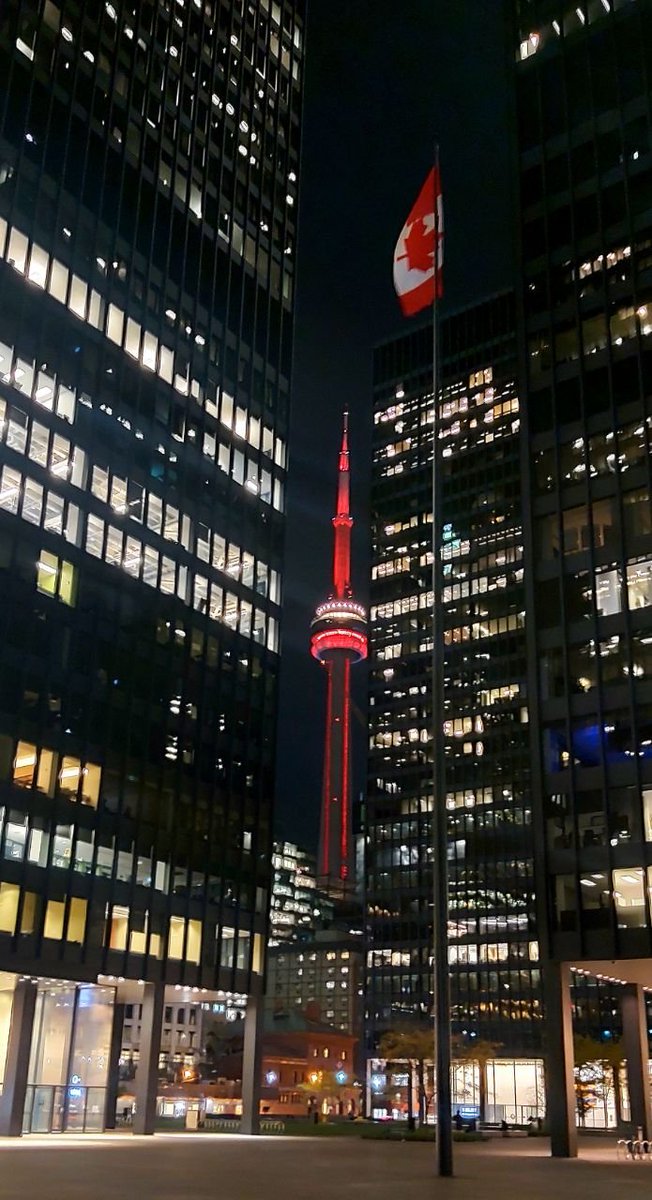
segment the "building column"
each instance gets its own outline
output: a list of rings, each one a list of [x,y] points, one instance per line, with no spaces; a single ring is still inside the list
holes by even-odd
[[[143,988],[139,1057],[135,1083],[136,1107],[133,1123],[133,1133],[139,1134],[153,1135],[155,1125],[158,1078],[158,1066],[161,1040],[164,999],[164,985],[160,983],[146,983]]]
[[[574,1083],[574,1053],[570,986],[571,974],[569,965],[550,961],[545,964],[543,975],[544,983],[547,1112],[551,1143],[551,1154],[556,1157],[577,1157],[578,1148],[577,1139],[576,1106]]]
[[[116,1001],[114,1004],[108,1068],[104,1125],[105,1129],[114,1129],[116,1125],[116,1109],[118,1096],[119,1078],[119,1062],[121,1054],[125,1005]]]
[[[8,1042],[2,1095],[0,1099],[0,1136],[21,1137],[28,1077],[28,1071],[37,992],[37,983],[28,979],[22,979],[17,982],[13,997],[10,1028]]]
[[[630,1103],[631,1123],[635,1130],[640,1126],[644,1140],[652,1137],[652,1109],[648,1068],[649,1055],[645,997],[643,989],[640,985],[629,984],[624,988],[621,1000],[624,1054],[627,1061],[627,1075]]]
[[[244,1023],[244,1038],[242,1072],[242,1116],[240,1126],[241,1134],[258,1134],[260,1130],[260,1112],[264,1003],[260,978],[252,975],[252,990],[249,992]]]

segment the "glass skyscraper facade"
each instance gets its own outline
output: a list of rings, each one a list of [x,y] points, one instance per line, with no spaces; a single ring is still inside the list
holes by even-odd
[[[333,915],[334,901],[317,885],[317,862],[316,855],[292,843],[284,842],[274,842],[272,862],[273,870],[269,934],[269,945],[273,946],[289,941],[311,940],[317,930],[328,924]]]
[[[650,503],[650,440],[652,431],[652,5],[646,0],[590,0],[579,3],[516,3],[511,4],[516,110],[520,230],[519,296],[524,434],[522,443],[533,807],[535,816],[540,937],[547,1026],[549,1103],[554,1154],[575,1153],[572,1026],[569,1017],[572,968],[583,982],[576,990],[576,1015],[586,978],[606,977],[616,1003],[611,1012],[622,1031],[633,1126],[652,1130],[648,1073],[648,1029],[642,985],[650,983],[652,864],[652,509]],[[597,1035],[609,1039],[609,1023]]]
[[[600,1040],[622,1037],[631,1120],[651,1135],[646,1005],[652,937],[652,519],[650,465],[652,366],[652,4],[647,0],[516,0],[507,6],[515,101],[514,175],[517,203],[518,279],[515,310],[467,339],[464,371],[450,357],[454,317],[444,323],[437,460],[443,477],[442,543],[446,713],[443,736],[449,816],[449,945],[454,1033],[490,1038],[515,1055],[547,1046],[547,1102],[554,1153],[574,1153],[573,1028]],[[432,439],[431,332],[419,329],[377,351],[375,373],[374,558],[372,588],[371,750],[368,807],[368,1050],[377,1053],[379,1032],[431,1014],[430,875],[431,741],[428,670],[430,628],[428,431]],[[470,311],[487,313],[511,306],[504,297]]]
[[[528,401],[525,419],[524,460],[531,555],[530,602],[535,619],[529,624],[537,730],[535,765],[549,893],[547,899],[551,953],[558,959],[649,956],[652,947],[647,870],[652,840],[652,513],[650,502],[650,461],[652,366],[652,136],[651,124],[652,5],[601,2],[587,5],[517,5],[517,95],[522,238],[524,360]]]
[[[155,4],[7,0],[0,16],[0,572],[0,969],[94,985],[99,977],[247,993],[259,985],[269,898],[274,737],[290,371],[303,47],[302,0],[162,0]]]
[[[461,1042],[492,1041],[503,1055],[531,1056],[540,1049],[541,1008],[534,890],[526,668],[524,578],[521,515],[519,404],[514,297],[505,293],[441,321],[441,385],[437,423],[437,467],[442,476],[442,596],[444,612],[445,718],[439,745],[445,756],[450,911],[449,940],[453,1028]],[[432,635],[432,512],[431,475],[433,444],[432,325],[410,332],[378,348],[374,365],[374,457],[372,491],[370,742],[367,806],[367,1051],[374,1055],[383,1031],[432,1021],[432,838],[433,754],[431,689]]]

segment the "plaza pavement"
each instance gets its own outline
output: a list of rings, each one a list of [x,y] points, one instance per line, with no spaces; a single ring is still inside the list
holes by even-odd
[[[647,1200],[652,1190],[652,1163],[618,1161],[614,1140],[582,1140],[580,1160],[550,1160],[545,1139],[510,1139],[456,1146],[456,1178],[441,1181],[434,1174],[434,1146],[421,1143],[392,1143],[344,1138],[241,1137],[228,1134],[164,1134],[149,1138],[117,1134],[100,1136],[25,1137],[19,1141],[0,1139],[0,1200],[210,1200],[402,1200],[515,1200],[601,1200],[606,1197]]]

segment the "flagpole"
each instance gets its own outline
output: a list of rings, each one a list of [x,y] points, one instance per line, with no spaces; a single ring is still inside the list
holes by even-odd
[[[435,199],[434,208],[435,230],[432,367],[433,407],[432,494],[432,580],[433,586],[432,711],[433,783],[433,942],[434,964],[434,1022],[437,1130],[436,1137],[438,1175],[448,1177],[453,1176],[451,1066],[450,985],[448,963],[448,890],[447,823],[444,747],[444,641],[442,596],[441,519],[442,484],[437,460],[439,421],[439,361],[438,294],[440,282],[440,230],[439,199],[441,188],[437,186],[439,174],[439,145],[435,143],[434,157],[435,175]]]

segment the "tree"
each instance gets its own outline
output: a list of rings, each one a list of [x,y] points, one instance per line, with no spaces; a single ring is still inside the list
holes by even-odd
[[[601,1060],[610,1070],[614,1099],[615,1114],[617,1126],[622,1124],[622,1101],[620,1083],[620,1072],[625,1060],[623,1054],[622,1047],[618,1039],[612,1039],[600,1044],[602,1049]]]
[[[412,1099],[412,1063],[416,1065],[419,1102],[419,1113],[420,1123],[425,1123],[432,1094],[427,1091],[427,1073],[426,1064],[434,1062],[434,1033],[432,1028],[417,1026],[408,1026],[394,1031],[388,1031],[382,1035],[379,1048],[380,1057],[390,1061],[407,1060],[409,1065],[408,1100],[408,1123],[413,1126]]]
[[[132,1054],[131,1053],[128,1059],[120,1062],[118,1072],[120,1082],[126,1082],[133,1081],[136,1076],[136,1065]]]
[[[333,1101],[337,1103],[339,1115],[343,1115],[344,1107],[347,1103],[352,1106],[351,1111],[355,1111],[355,1106],[358,1096],[355,1087],[349,1082],[346,1073],[342,1071],[315,1070],[309,1072],[305,1081],[297,1085],[297,1089],[306,1096],[310,1111],[320,1110],[324,1101]],[[344,1080],[337,1076],[345,1076]]]
[[[243,1049],[243,1038],[238,1032],[234,1032],[222,1023],[213,1022],[205,1031],[204,1053],[206,1060],[213,1069],[217,1069],[228,1078],[237,1078]]]
[[[488,1062],[496,1058],[498,1050],[502,1049],[502,1044],[480,1039],[466,1041],[458,1036],[453,1038],[453,1058],[458,1061],[478,1064],[479,1090],[479,1119],[485,1122],[486,1116],[487,1091],[486,1078],[486,1070]]]
[[[622,1111],[620,1085],[620,1069],[624,1061],[621,1044],[618,1040],[601,1041],[584,1035],[574,1035],[575,1084],[576,1102],[580,1122],[584,1124],[589,1111],[600,1101],[604,1101],[609,1088],[613,1089],[616,1120],[617,1124],[622,1123]],[[610,1079],[610,1085],[604,1081]]]

